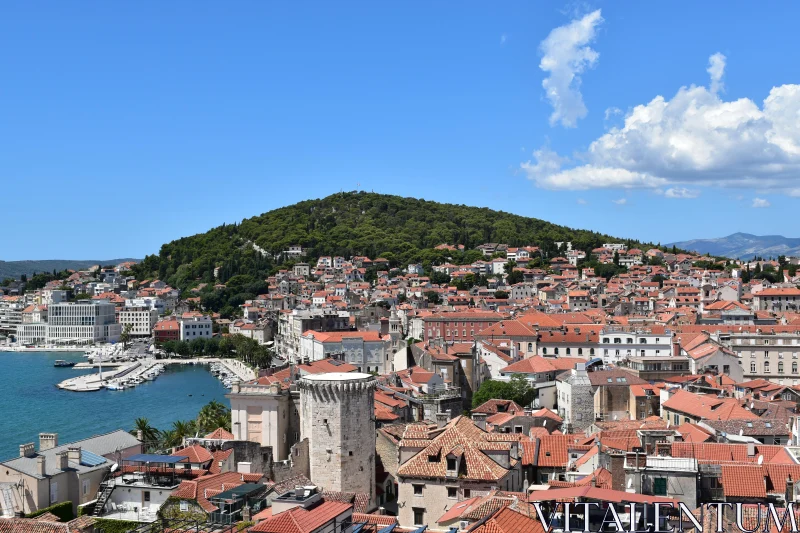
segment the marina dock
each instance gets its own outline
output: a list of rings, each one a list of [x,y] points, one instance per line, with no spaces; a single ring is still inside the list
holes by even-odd
[[[61,389],[77,392],[90,392],[100,390],[108,385],[118,385],[124,380],[132,380],[141,379],[155,371],[157,367],[177,364],[206,365],[216,364],[222,366],[238,381],[248,381],[256,378],[256,372],[237,360],[213,358],[174,359],[157,359],[151,358],[129,363],[78,363],[74,368],[79,369],[103,367],[110,370],[68,379],[63,381],[56,386]]]

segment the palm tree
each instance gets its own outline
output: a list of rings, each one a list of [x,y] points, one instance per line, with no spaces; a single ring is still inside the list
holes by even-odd
[[[130,432],[132,434],[138,436],[139,432],[141,432],[142,440],[145,445],[145,450],[150,450],[157,447],[159,440],[159,433],[157,429],[152,426],[147,418],[140,417],[135,420],[134,427]]]
[[[200,410],[198,414],[196,424],[198,431],[203,432],[211,432],[219,427],[230,428],[230,411],[222,404],[216,400],[212,400]]]

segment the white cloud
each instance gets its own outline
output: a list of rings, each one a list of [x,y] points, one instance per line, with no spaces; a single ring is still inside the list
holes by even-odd
[[[593,68],[600,55],[588,45],[595,40],[597,27],[604,21],[599,9],[554,30],[539,44],[543,55],[539,68],[549,74],[541,83],[554,110],[550,118],[550,125],[560,124],[566,127],[575,127],[578,119],[585,118],[587,111],[580,91],[581,75],[587,68]]]
[[[752,202],[752,207],[755,208],[767,208],[771,206],[771,204],[768,200],[760,198],[754,198]]]
[[[710,86],[710,91],[715,95],[723,89],[722,78],[726,64],[726,57],[720,53],[716,53],[709,57],[709,65],[707,69],[711,81]]]
[[[507,35],[506,34],[502,34],[500,37],[500,43],[501,45],[506,43],[507,39]]]
[[[627,203],[627,199],[625,198],[619,198],[621,199],[612,200],[613,203],[619,205],[624,205]]]
[[[587,203],[586,199],[580,198],[576,200],[579,205],[586,205]]]
[[[610,107],[605,110],[604,116],[605,120],[608,120],[614,116],[622,114],[622,110],[616,107]]]
[[[664,191],[664,195],[668,198],[685,198],[683,199],[697,198],[700,193],[696,190],[692,190],[682,187],[674,187],[668,189]]]
[[[548,150],[546,164],[540,162],[541,151],[533,152],[536,164],[522,163],[523,170],[540,187],[556,189],[631,188],[655,188],[671,186],[676,189],[704,186],[733,187],[750,187],[777,192],[800,190],[800,84],[775,86],[760,105],[747,98],[725,101],[709,88],[698,86],[681,87],[671,99],[658,95],[647,103],[636,106],[627,113],[622,125],[612,128],[590,144],[588,150],[572,161]],[[711,85],[720,90],[725,58],[716,53],[710,61]]]

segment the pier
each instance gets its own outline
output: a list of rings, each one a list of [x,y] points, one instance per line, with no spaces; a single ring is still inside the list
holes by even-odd
[[[237,360],[220,358],[164,359],[149,358],[130,363],[78,363],[74,368],[79,369],[105,367],[112,370],[77,377],[65,380],[56,386],[61,389],[77,392],[88,392],[97,391],[104,388],[106,382],[118,380],[122,378],[137,378],[146,374],[158,365],[172,365],[176,364],[189,365],[208,365],[215,363],[223,366],[241,382],[252,380],[256,378],[256,372]]]

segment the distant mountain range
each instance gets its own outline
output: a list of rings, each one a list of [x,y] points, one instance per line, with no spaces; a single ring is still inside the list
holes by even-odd
[[[96,260],[38,260],[4,261],[0,260],[0,280],[7,278],[12,278],[17,279],[23,274],[30,276],[35,273],[55,270],[60,271],[67,269],[72,269],[76,270],[83,269],[96,265],[106,266],[109,265],[116,265],[122,262],[129,261],[138,261],[137,259],[125,258],[120,259]]]
[[[756,256],[767,258],[772,257],[776,258],[781,255],[790,256],[800,256],[800,238],[789,238],[778,235],[759,236],[745,233],[735,233],[726,237],[711,239],[700,239],[671,243],[667,246],[675,245],[679,248],[692,250],[702,254],[732,258],[750,259]]]

